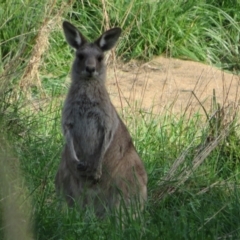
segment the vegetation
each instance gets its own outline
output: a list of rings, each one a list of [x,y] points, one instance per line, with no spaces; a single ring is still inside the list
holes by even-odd
[[[67,19],[74,23],[91,38],[96,37],[103,29],[117,25],[123,28],[122,39],[116,49],[118,58],[122,61],[128,61],[132,59],[148,60],[155,55],[165,54],[166,56],[190,59],[216,65],[226,70],[239,72],[239,37],[240,5],[239,1],[224,1],[202,0],[198,1],[168,0],[150,1],[126,0],[78,1],[70,0],[32,1],[1,0],[0,5],[0,100],[1,147],[0,163],[7,168],[0,175],[7,174],[0,179],[1,199],[0,216],[0,239],[11,239],[12,218],[31,223],[34,239],[187,239],[238,239],[240,235],[240,197],[239,180],[240,143],[237,112],[239,103],[231,105],[219,105],[213,92],[212,109],[206,109],[199,103],[206,112],[203,116],[197,113],[188,118],[184,112],[176,116],[166,111],[158,116],[144,112],[140,109],[136,112],[125,112],[124,116],[139,152],[145,163],[149,178],[148,190],[149,198],[145,210],[139,219],[134,219],[130,216],[120,225],[118,219],[121,213],[114,213],[100,221],[91,213],[91,209],[69,209],[56,197],[54,187],[54,177],[56,172],[63,143],[60,125],[60,118],[62,103],[67,89],[65,82],[68,76],[72,56],[63,37],[61,26],[62,19]],[[15,204],[20,213],[15,215],[6,215],[7,205],[3,199],[18,195],[22,196]],[[18,159],[25,184],[19,176],[15,174],[14,166],[18,167],[18,163],[8,153]],[[26,202],[31,202],[31,217],[26,211]],[[10,191],[3,188],[9,184]]]

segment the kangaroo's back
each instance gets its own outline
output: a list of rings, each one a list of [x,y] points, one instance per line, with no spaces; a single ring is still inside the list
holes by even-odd
[[[64,105],[62,115],[62,128],[66,143],[63,150],[61,162],[55,180],[56,188],[64,194],[70,204],[76,200],[82,206],[93,204],[96,212],[100,216],[104,214],[106,207],[111,209],[119,206],[122,197],[127,205],[133,199],[137,198],[142,206],[147,197],[147,175],[143,164],[136,151],[129,133],[125,125],[119,117],[111,102],[105,86],[106,70],[104,62],[104,52],[110,49],[116,44],[121,32],[121,28],[114,28],[104,32],[94,43],[89,43],[86,39],[73,25],[68,22],[63,22],[63,28],[67,42],[76,50],[76,54],[72,69],[71,85],[66,99]]]

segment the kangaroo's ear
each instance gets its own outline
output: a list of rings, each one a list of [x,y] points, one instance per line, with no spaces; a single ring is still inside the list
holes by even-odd
[[[87,42],[87,41],[83,35],[79,32],[77,28],[70,23],[66,21],[64,21],[62,27],[63,25],[64,34],[67,41],[70,46],[76,49],[77,49],[85,43]]]
[[[121,28],[113,28],[103,33],[95,42],[103,51],[105,51],[109,50],[113,47],[114,47],[122,31]]]

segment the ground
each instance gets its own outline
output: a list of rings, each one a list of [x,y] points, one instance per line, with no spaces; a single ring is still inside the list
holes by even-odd
[[[218,103],[225,106],[238,103],[239,99],[238,89],[239,85],[239,76],[224,72],[212,66],[196,62],[162,57],[158,57],[147,63],[141,64],[137,62],[131,62],[127,64],[113,65],[109,65],[107,79],[107,87],[114,105],[118,108],[129,106],[133,111],[140,107],[149,112],[160,113],[166,108],[173,113],[177,113],[185,111],[189,113],[194,113],[199,110],[203,113],[203,107],[210,112],[214,89],[216,97]]]

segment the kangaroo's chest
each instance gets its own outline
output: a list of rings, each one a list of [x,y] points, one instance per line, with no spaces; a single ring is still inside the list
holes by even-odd
[[[101,128],[105,128],[108,120],[107,119],[109,114],[108,114],[106,106],[105,106],[101,103],[100,99],[90,99],[88,96],[84,95],[80,95],[79,97],[74,100],[70,101],[66,101],[64,109],[63,120],[63,124],[70,123],[70,124],[76,133],[77,134],[83,134],[91,136],[91,134],[96,135],[92,132],[98,131],[99,126]]]
[[[78,118],[81,118],[89,117],[92,116],[90,115],[94,113],[96,114],[102,112],[102,110],[99,101],[91,101],[87,98],[84,98],[74,101],[72,106],[73,106],[72,112],[78,120]]]

